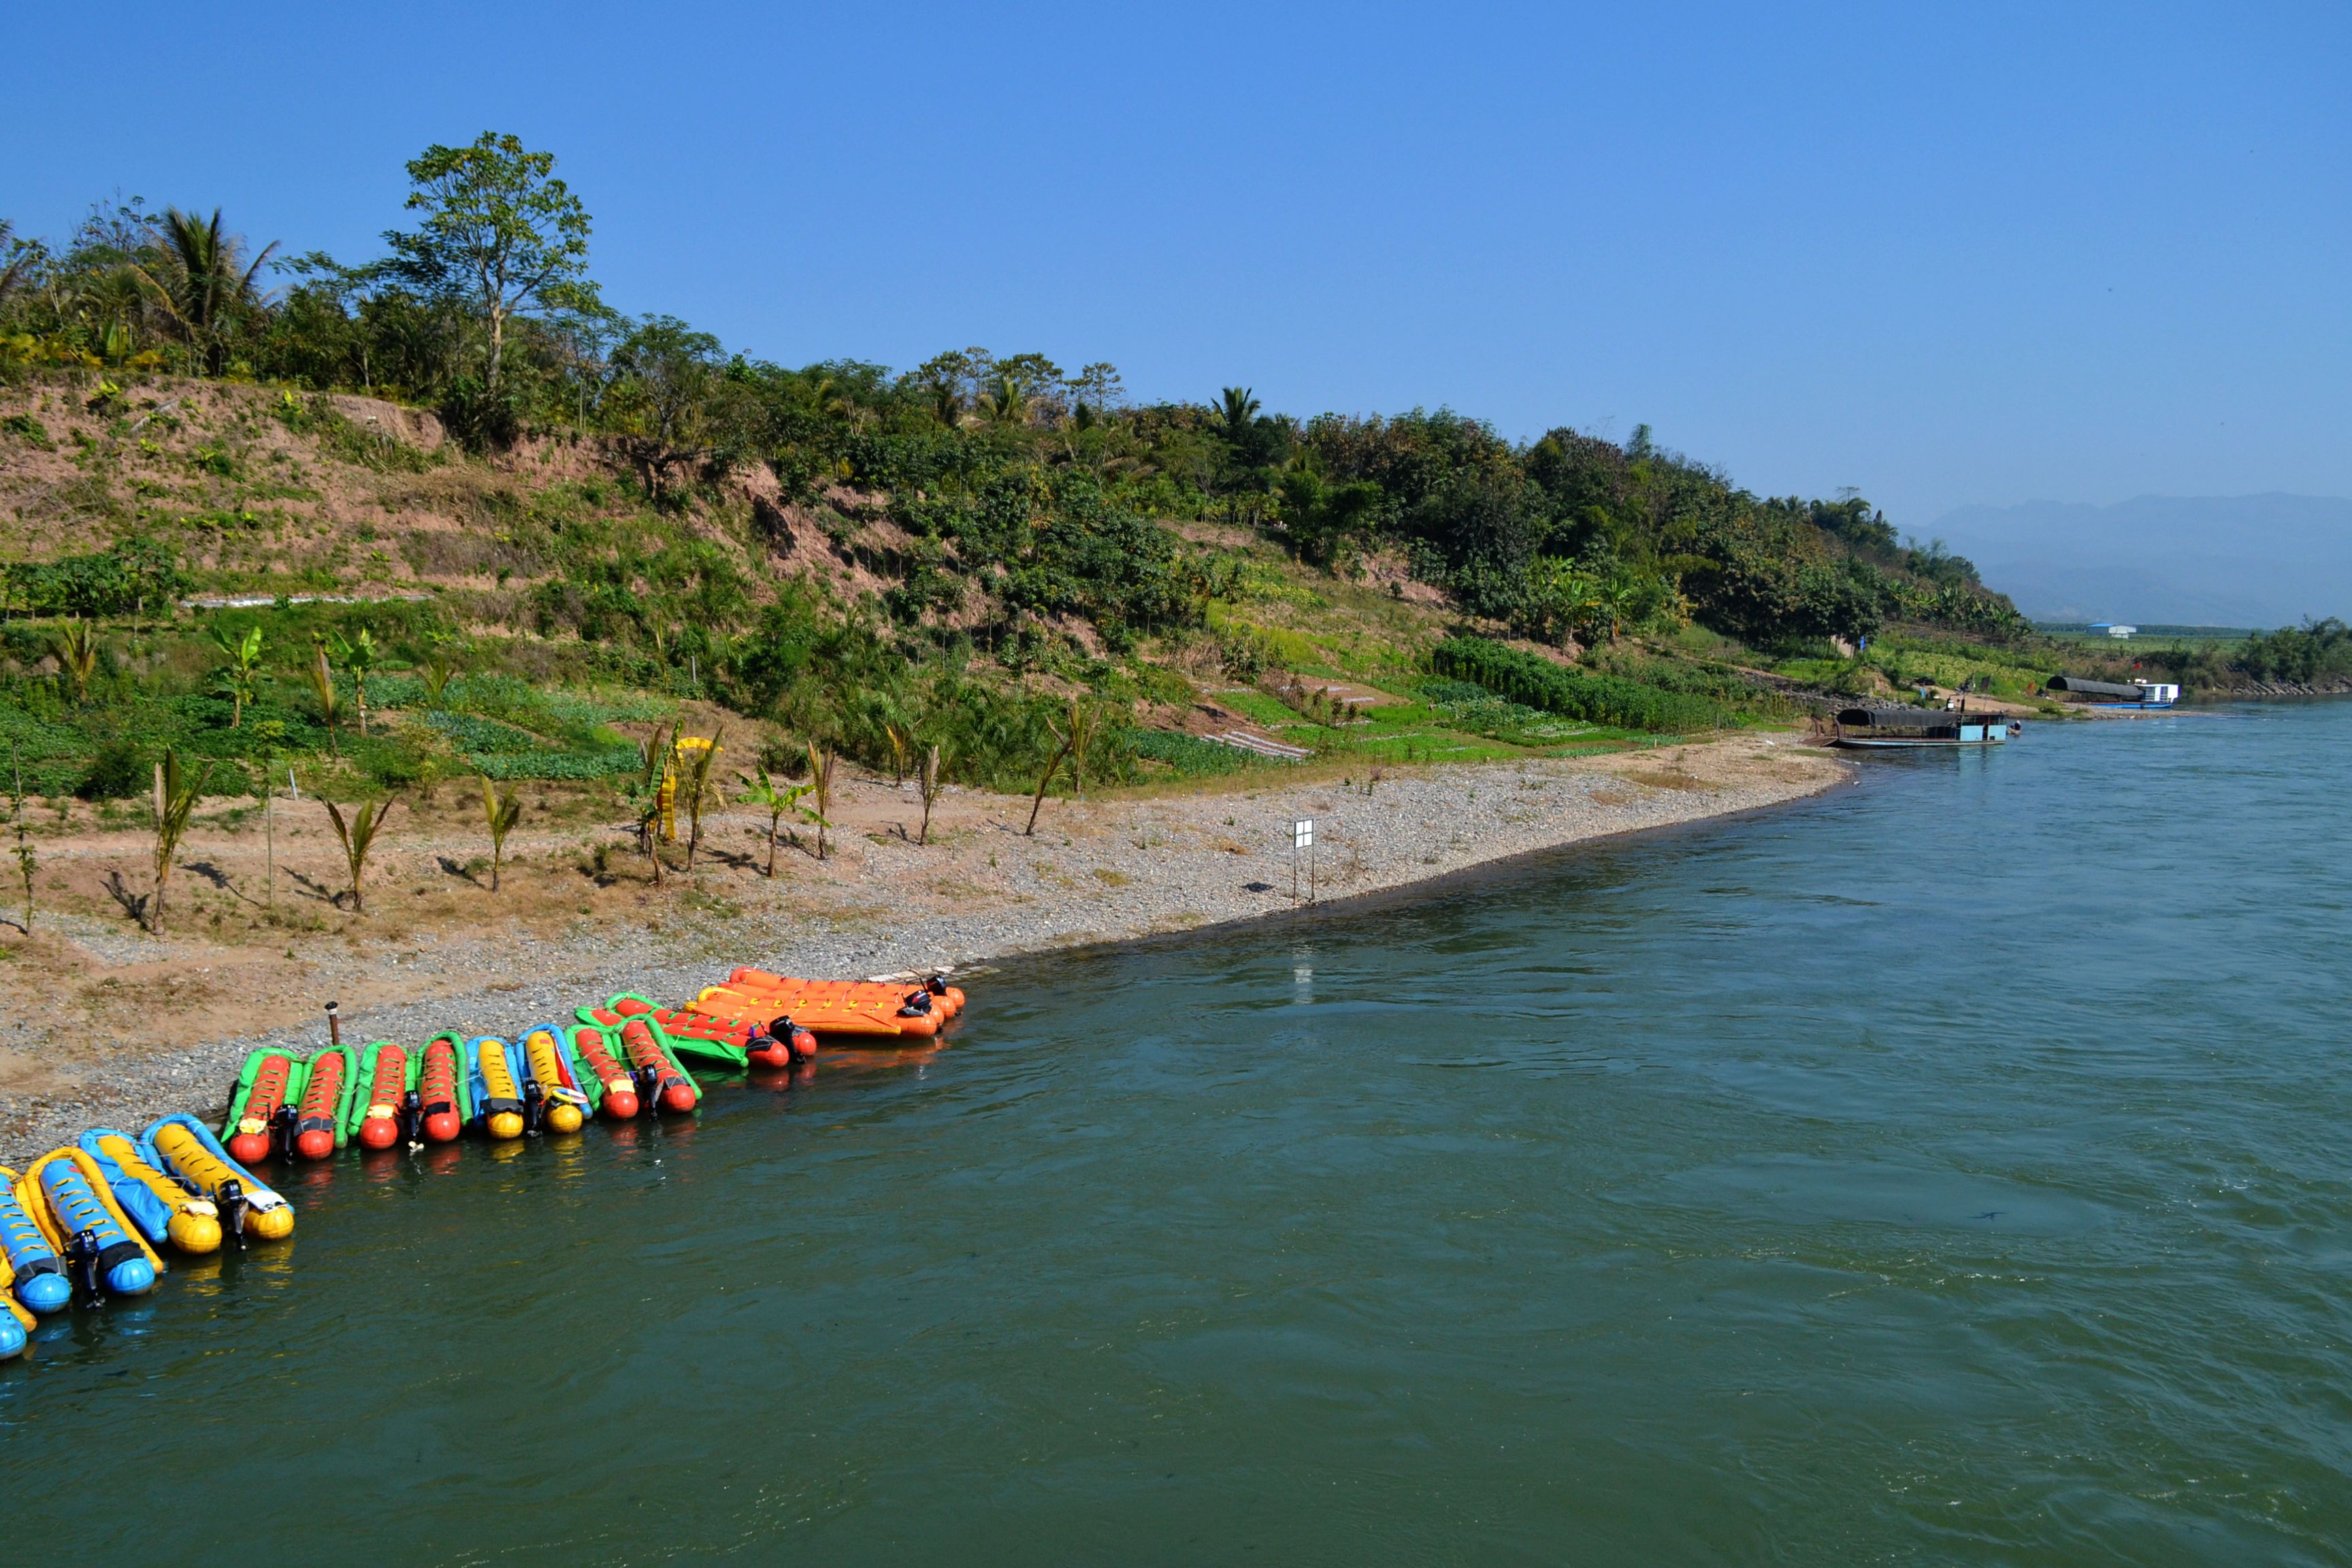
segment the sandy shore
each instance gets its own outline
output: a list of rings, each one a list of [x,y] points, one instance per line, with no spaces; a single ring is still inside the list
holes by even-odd
[[[1580,841],[1759,809],[1819,792],[1847,777],[1846,764],[1789,736],[1746,735],[1642,753],[1406,770],[1374,779],[1264,779],[1231,792],[1047,803],[1034,837],[1022,835],[1028,802],[961,792],[942,803],[929,846],[917,846],[920,801],[886,779],[853,781],[839,793],[839,850],[824,862],[787,849],[773,879],[763,876],[765,821],[737,813],[710,822],[698,870],[657,890],[626,878],[633,857],[593,854],[598,829],[519,835],[504,904],[474,887],[429,823],[392,851],[370,885],[368,915],[338,921],[319,843],[279,829],[280,875],[310,890],[320,911],[299,943],[256,925],[257,935],[151,938],[123,921],[60,913],[12,952],[0,993],[11,1011],[0,1044],[0,1160],[54,1146],[94,1124],[134,1127],[169,1110],[216,1115],[244,1054],[259,1043],[310,1049],[325,1042],[320,1005],[340,1000],[346,1040],[420,1039],[443,1027],[506,1035],[621,989],[681,999],[743,962],[789,973],[862,976],[1156,935],[1285,913],[1294,909],[1288,823],[1317,819],[1317,889],[1325,900],[1365,895]],[[214,845],[192,842],[189,856],[233,891],[255,847],[250,826]],[[467,927],[407,918],[456,897],[488,913]],[[127,838],[80,849],[91,878],[136,847]]]

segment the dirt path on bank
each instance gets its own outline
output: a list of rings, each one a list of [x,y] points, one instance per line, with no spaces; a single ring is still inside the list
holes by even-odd
[[[913,785],[860,777],[837,787],[828,859],[787,847],[767,878],[766,819],[739,809],[706,820],[697,870],[653,888],[622,826],[581,816],[582,803],[532,798],[493,896],[478,805],[446,787],[441,801],[396,809],[367,879],[365,913],[348,910],[342,855],[316,805],[277,805],[274,893],[261,814],[217,813],[200,821],[181,855],[163,936],[146,935],[101,890],[110,872],[133,891],[148,887],[146,835],[97,828],[43,838],[34,935],[0,927],[0,1159],[55,1145],[96,1122],[131,1127],[169,1110],[213,1113],[252,1044],[323,1044],[322,1003],[340,1001],[347,1039],[421,1038],[442,1027],[506,1034],[623,988],[681,999],[740,963],[801,973],[856,976],[1167,933],[1291,910],[1290,822],[1316,818],[1318,888],[1326,900],[1372,893],[1566,843],[1757,809],[1816,793],[1847,776],[1846,764],[1787,735],[1743,735],[1651,752],[1305,778],[1270,770],[1226,791],[1046,802],[1034,837],[1023,836],[1028,801],[954,790],[941,801],[926,847]]]

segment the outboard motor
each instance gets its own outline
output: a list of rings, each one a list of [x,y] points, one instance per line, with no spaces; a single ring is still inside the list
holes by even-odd
[[[926,1016],[933,1011],[931,994],[928,989],[919,989],[908,993],[898,1013],[899,1016],[912,1017]]]
[[[942,976],[937,973],[933,973],[926,978],[924,989],[933,996],[945,996],[948,987]]]
[[[289,1165],[295,1164],[299,1155],[299,1144],[300,1114],[298,1108],[291,1101],[280,1105],[272,1119],[272,1129],[277,1140],[278,1157]]]
[[[85,1228],[75,1233],[68,1241],[68,1257],[75,1281],[80,1288],[80,1304],[93,1307],[102,1304],[103,1297],[100,1280],[100,1260],[102,1249],[94,1230]]]
[[[239,1181],[233,1179],[221,1183],[215,1196],[224,1234],[234,1238],[236,1248],[241,1252],[246,1249],[246,1219],[251,1205]]]
[[[423,1147],[424,1108],[421,1094],[417,1089],[412,1089],[404,1091],[399,1109],[399,1124],[401,1137],[413,1152]]]
[[[545,1089],[536,1079],[527,1079],[523,1087],[524,1102],[523,1116],[526,1136],[536,1137],[543,1134],[547,1111],[547,1100]]]

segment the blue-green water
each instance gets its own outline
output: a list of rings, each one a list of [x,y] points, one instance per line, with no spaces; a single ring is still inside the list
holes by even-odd
[[[566,1140],[521,1152],[317,1169],[291,1252],[171,1279],[148,1305],[85,1315],[0,1379],[0,1541],[98,1563],[143,1558],[618,1563],[736,1552],[750,1562],[2346,1563],[2352,1550],[2352,1101],[2346,1042],[2352,705],[2030,731],[2000,755],[1874,760],[1861,786],[1764,817],[1563,854],[1428,897],[1296,925],[1016,965],[982,984],[951,1047],[919,1064],[824,1066],[803,1086],[720,1089],[691,1131]]]

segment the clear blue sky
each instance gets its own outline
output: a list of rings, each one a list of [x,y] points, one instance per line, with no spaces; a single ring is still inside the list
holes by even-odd
[[[22,6],[5,24],[12,70],[0,216],[60,236],[98,195],[226,209],[249,236],[358,259],[398,220],[406,157],[496,127],[551,151],[596,217],[595,268],[616,306],[679,314],[747,353],[790,363],[853,356],[905,367],[949,345],[1117,362],[1137,396],[1202,399],[1236,382],[1292,413],[1453,405],[1522,438],[1561,422],[1622,437],[1637,422],[1760,492],[1822,494],[1854,485],[1915,529],[1958,503],[2274,490],[2351,494],[2352,6],[2046,4],[2034,5],[857,6],[719,4],[367,6]]]

